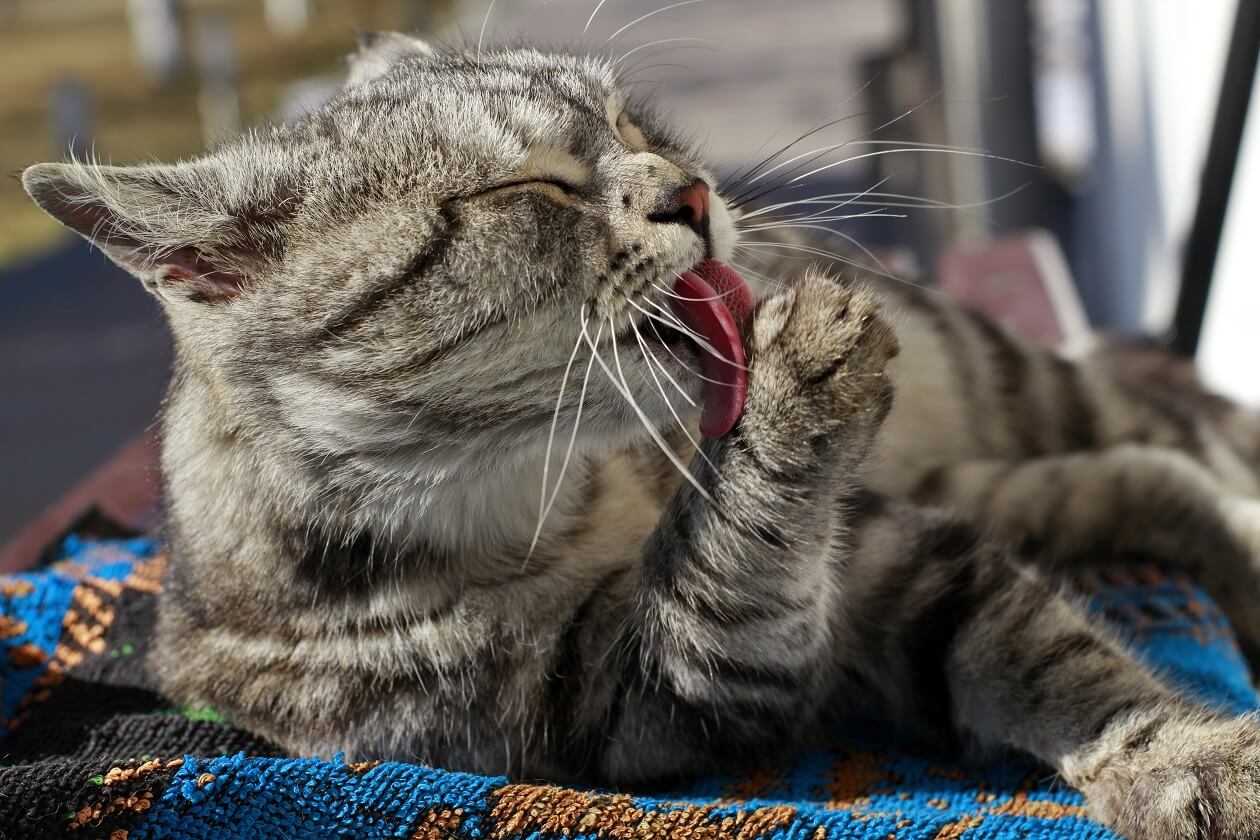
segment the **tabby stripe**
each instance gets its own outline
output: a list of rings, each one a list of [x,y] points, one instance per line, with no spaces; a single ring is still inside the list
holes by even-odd
[[[1012,578],[982,567],[987,558],[977,553],[978,538],[973,530],[956,523],[938,523],[928,527],[914,544],[903,564],[889,566],[873,593],[869,609],[876,616],[910,616],[894,640],[905,655],[909,672],[919,683],[914,695],[926,716],[947,725],[953,715],[949,684],[950,654],[958,636],[991,601],[1000,595]],[[916,612],[906,603],[911,595],[920,596],[930,590],[931,601]],[[929,588],[921,584],[928,575],[936,576]]]
[[[1054,389],[1054,403],[1057,407],[1060,426],[1060,435],[1065,451],[1070,452],[1091,449],[1097,440],[1096,420],[1094,411],[1087,396],[1079,368],[1074,364],[1057,356],[1050,356],[1050,363],[1055,382]]]
[[[1036,434],[1042,423],[1031,396],[1024,393],[1025,381],[1029,375],[1029,366],[1023,350],[1004,330],[983,317],[972,315],[970,322],[988,347],[986,357],[994,372],[996,392],[1008,432],[1020,448],[1018,454],[1026,456],[1041,454],[1044,448]]]
[[[989,419],[983,410],[972,361],[966,357],[965,347],[966,343],[963,332],[953,320],[949,311],[931,298],[923,290],[914,289],[904,297],[909,308],[925,317],[940,338],[941,350],[947,357],[954,376],[961,403],[968,415],[968,427],[979,437],[985,440],[990,426]],[[993,451],[992,441],[986,441],[985,450]]]
[[[1087,631],[1077,631],[1059,637],[1047,643],[1027,667],[1019,680],[1021,685],[1036,690],[1046,681],[1059,676],[1059,671],[1071,668],[1071,661],[1092,655],[1101,654],[1114,658],[1115,654],[1104,641],[1094,634]]]
[[[773,483],[792,486],[806,482],[809,471],[803,467],[782,468],[773,465],[763,459],[746,437],[741,421],[721,441],[732,447],[740,454],[746,457],[754,468]]]
[[[681,588],[683,582],[675,579],[668,582],[659,590],[666,596],[685,611],[692,613],[705,622],[729,630],[761,623],[779,623],[789,616],[809,609],[809,605],[776,593],[772,596],[754,601],[741,600],[738,604],[726,605],[717,605],[702,597],[695,597]]]
[[[701,663],[693,663],[690,667],[697,667],[723,684],[781,691],[792,697],[797,696],[803,681],[809,678],[801,670],[788,667],[779,668],[763,664],[755,664],[739,661],[720,654],[711,654],[704,657]]]
[[[1157,714],[1126,737],[1119,750],[1120,754],[1127,757],[1146,748],[1154,739],[1159,732],[1167,723],[1168,719],[1166,714]],[[1101,727],[1098,731],[1099,736],[1114,719],[1120,714],[1129,713],[1136,710],[1141,704],[1129,702],[1124,704],[1114,713],[1105,718]]]
[[[458,217],[449,205],[445,203],[438,209],[445,223],[443,229],[430,240],[430,247],[415,257],[406,268],[390,280],[371,290],[347,309],[323,324],[320,332],[315,334],[319,343],[326,344],[335,339],[342,339],[346,333],[357,327],[399,292],[409,287],[417,278],[422,276],[443,259],[460,226]]]

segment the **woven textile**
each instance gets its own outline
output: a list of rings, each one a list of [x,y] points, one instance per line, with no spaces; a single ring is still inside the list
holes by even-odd
[[[588,840],[826,840],[830,838],[1100,838],[1114,836],[1084,817],[1081,798],[1028,758],[1011,756],[980,766],[961,763],[951,746],[898,733],[872,709],[854,709],[791,762],[696,780],[680,789],[615,793],[572,790],[399,763],[346,764],[338,755],[325,760],[284,758],[274,747],[232,727],[211,709],[175,709],[152,689],[143,661],[166,557],[152,539],[88,541],[72,537],[62,547],[63,560],[44,570],[0,580],[0,838],[70,837],[145,840],[152,838],[360,838]],[[1190,692],[1220,707],[1246,711],[1258,705],[1243,662],[1223,616],[1197,589],[1152,572],[1095,575],[1076,582],[1097,608],[1130,636],[1146,658]]]

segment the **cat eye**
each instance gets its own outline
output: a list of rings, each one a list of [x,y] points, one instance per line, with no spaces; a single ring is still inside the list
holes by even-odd
[[[483,194],[512,189],[520,189],[534,187],[549,187],[558,190],[567,197],[574,197],[578,192],[579,188],[565,181],[554,178],[522,178],[495,186],[483,191]]]
[[[511,179],[487,191],[536,187],[545,189],[558,190],[565,198],[575,197],[590,178],[589,165],[568,151],[541,143],[529,149]]]

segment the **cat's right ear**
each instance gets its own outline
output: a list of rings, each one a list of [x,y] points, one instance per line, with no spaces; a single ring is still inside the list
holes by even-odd
[[[349,70],[346,86],[351,87],[363,84],[386,73],[403,58],[432,55],[434,51],[427,43],[411,36],[396,32],[371,31],[360,33],[358,37],[359,50],[348,58]]]
[[[237,296],[248,284],[254,271],[260,267],[259,249],[250,245],[249,226],[224,206],[221,176],[208,161],[164,166],[121,167],[79,163],[42,163],[27,168],[22,174],[22,186],[42,209],[101,249],[114,262],[141,280],[158,298],[202,302],[222,302]]]

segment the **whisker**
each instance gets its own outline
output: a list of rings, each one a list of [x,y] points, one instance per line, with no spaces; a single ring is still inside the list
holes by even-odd
[[[819,229],[827,233],[842,237],[860,249],[876,263],[882,270],[873,267],[842,256],[836,252],[825,249],[794,243],[773,242],[758,240],[747,240],[736,246],[752,249],[761,248],[779,248],[793,250],[812,255],[825,257],[867,272],[895,281],[908,283],[905,279],[892,273],[888,267],[864,246],[852,237],[841,232],[819,226]],[[917,287],[917,284],[909,283],[909,285]]]
[[[724,292],[718,293],[712,296],[700,297],[690,297],[680,295],[668,289],[657,281],[653,281],[652,285],[664,295],[680,300],[698,302],[717,300],[725,298],[734,293],[734,289]]]
[[[773,287],[782,289],[787,287],[786,284],[780,282],[748,266],[732,260],[728,262],[742,274],[748,275],[761,282]]]
[[[547,446],[544,459],[542,483],[540,494],[539,517],[535,532],[527,556],[531,555],[538,541],[548,510],[547,502],[549,479],[549,471],[554,441],[563,399],[568,380],[577,354],[583,343],[581,336],[579,335],[565,367],[548,435]]]
[[[656,359],[654,354],[650,354],[651,358],[660,365],[660,370],[675,389],[693,408],[700,408],[697,404],[677,382],[664,366]],[[644,347],[642,349],[646,350],[646,344],[633,321],[631,321],[631,325],[636,337]],[[653,330],[656,331],[654,323],[652,324]]]
[[[804,134],[761,162],[757,168],[771,161],[780,154],[813,134],[839,122],[845,121],[853,118],[867,115],[869,111],[846,116],[827,124],[818,127]],[[838,108],[842,108],[868,88],[881,74],[877,72],[839,103]],[[777,131],[761,144],[755,152],[751,155],[729,176],[728,180],[736,181],[739,174],[747,163],[758,155],[773,139]]]
[[[606,46],[623,33],[644,21],[658,14],[677,8],[703,2],[705,0],[682,0],[682,2],[675,3],[646,14],[636,19],[625,25],[616,31],[606,40],[602,46]]]
[[[691,374],[704,381],[711,382],[718,384],[728,385],[728,383],[720,383],[704,376],[693,368],[681,360],[668,345],[661,334],[659,329],[656,325],[659,319],[649,320],[648,324],[656,335],[660,343],[677,363]]]
[[[613,63],[614,68],[631,55],[639,51],[655,46],[667,43],[680,42],[696,42],[696,46],[702,46],[706,45],[719,47],[724,45],[722,43],[712,39],[695,37],[673,37],[655,40],[633,48],[624,53],[617,59]]]
[[[737,222],[742,222],[766,212],[770,212],[792,206],[814,202],[821,198],[826,198],[830,199],[851,196],[846,202],[836,205],[832,209],[838,209],[848,203],[856,202],[860,198],[874,194],[873,191],[893,177],[888,175],[867,189],[859,193],[853,193],[835,194],[831,196],[816,196],[812,198],[789,202],[782,202],[776,205],[770,205],[770,209],[761,209],[744,214]]]
[[[859,206],[878,205],[884,207],[890,207],[929,210],[969,210],[993,204],[1017,194],[1027,188],[1030,182],[1026,182],[998,196],[984,200],[966,203],[952,203],[919,196],[897,193],[865,191],[861,193],[834,193],[772,205],[745,214],[737,221],[736,225],[770,210],[779,210],[798,205],[825,204],[834,199],[849,196],[856,197],[843,203]],[[865,196],[879,201],[867,201],[855,200],[859,196]],[[888,198],[908,199],[903,202],[887,201]]]
[[[477,59],[480,60],[482,49],[482,45],[488,22],[495,6],[496,0],[490,0],[490,2],[483,20],[477,44]]]
[[[637,61],[625,68],[624,73],[627,78],[632,74],[661,65],[653,65],[643,66],[644,62],[648,61],[675,51],[694,49],[699,49],[716,52],[718,48],[695,44],[690,45],[682,45],[670,47],[647,54]]]
[[[717,473],[716,466],[701,449],[700,445],[691,434],[687,426],[675,410],[654,370],[654,365],[662,364],[649,352],[646,344],[632,320],[631,326],[650,373],[665,404],[682,432],[699,456]],[[661,365],[661,371],[668,376],[668,372]]]
[[[638,73],[643,73],[651,69],[664,68],[670,68],[686,70],[693,73],[696,71],[690,66],[677,63],[657,63],[640,67],[633,72]]]
[[[888,208],[881,208],[858,213],[830,216],[819,216],[815,214],[803,215],[775,221],[770,221],[743,229],[749,231],[760,231],[787,228],[801,228],[820,229],[815,225],[799,224],[804,221],[824,222],[833,221],[841,221],[866,218],[896,218],[901,219],[908,218],[909,214],[901,213],[882,212]],[[832,232],[840,233],[830,228],[822,228]]]
[[[1038,164],[1031,163],[1008,157],[987,153],[980,152],[962,151],[953,149],[930,147],[900,147],[870,152],[833,162],[795,177],[787,183],[792,184],[827,170],[859,160],[892,154],[914,152],[952,154],[969,157],[977,157],[1015,164],[1032,168],[1041,168]]]
[[[859,112],[828,121],[804,133],[789,143],[781,147],[772,154],[764,159],[755,167],[744,175],[745,179],[751,178],[765,166],[807,138],[836,125],[867,115],[870,112]]]
[[[631,305],[648,316],[684,333],[710,354],[727,364],[742,370],[747,370],[747,368],[727,358],[713,347],[705,338],[684,325],[673,313],[650,298],[643,296],[644,302],[659,310],[665,317],[660,317],[643,309],[631,300],[627,300]]]
[[[941,91],[939,90],[923,100],[877,126],[857,136],[854,140],[860,140],[871,136],[891,126],[914,113],[940,96]],[[752,202],[777,189],[777,187],[770,187],[754,196],[749,196],[747,192],[737,199],[739,206]],[[822,151],[784,173],[781,177],[786,177],[809,165],[827,153],[827,151]]]
[[[582,37],[584,38],[596,16],[607,0],[599,0],[587,21],[582,32]]]
[[[911,141],[897,141],[873,139],[865,139],[911,114],[915,110],[931,101],[931,97],[912,108],[855,138],[815,149],[795,156],[764,172],[749,182],[751,184],[792,163],[815,152],[825,152],[851,145],[892,145],[952,148],[961,151],[983,152],[986,150],[961,147],[949,147],[938,144],[922,143]]]
[[[609,379],[610,383],[621,393],[662,452],[681,473],[686,480],[707,500],[713,502],[712,497],[694,477],[650,421],[634,399],[623,373],[619,383],[604,361],[592,347],[594,357]],[[615,339],[611,342],[618,371],[621,372],[621,368]],[[608,322],[615,337],[615,330],[609,317]],[[584,318],[583,330],[586,335],[586,322]]]

